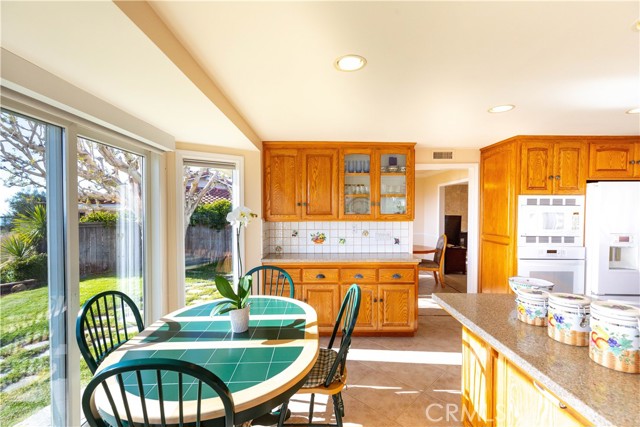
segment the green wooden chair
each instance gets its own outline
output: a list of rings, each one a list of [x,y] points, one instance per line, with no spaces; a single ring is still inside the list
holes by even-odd
[[[321,348],[316,363],[309,374],[305,383],[296,394],[311,394],[308,419],[309,423],[295,424],[285,424],[284,415],[280,419],[278,425],[319,426],[334,426],[333,424],[312,424],[315,394],[324,394],[332,397],[337,426],[342,426],[342,418],[344,414],[344,405],[341,392],[345,385],[347,378],[346,361],[351,342],[351,337],[357,321],[361,299],[361,289],[354,283],[349,289],[344,298],[327,348]],[[337,352],[333,347],[339,330],[341,332],[340,345]],[[283,405],[282,414],[286,412],[288,401]]]
[[[104,291],[88,299],[79,312],[76,323],[76,338],[82,355],[92,373],[96,371],[98,366],[109,354],[136,334],[144,329],[144,324],[136,304],[124,293],[117,291]]]
[[[228,388],[220,378],[203,367],[186,361],[162,358],[147,358],[124,361],[110,366],[98,373],[87,386],[82,397],[82,408],[88,423],[92,427],[177,426],[192,425],[198,427],[233,427],[235,423],[235,408],[232,396]],[[220,397],[224,410],[224,418],[220,417],[213,420],[202,420],[203,400]],[[98,387],[102,387],[104,391],[98,409],[94,400]],[[111,410],[103,410],[106,406]]]
[[[294,287],[294,283],[290,275],[284,269],[274,266],[265,265],[256,267],[247,272],[246,275],[252,277],[252,288],[257,290],[258,295],[288,296],[294,299],[295,292]]]

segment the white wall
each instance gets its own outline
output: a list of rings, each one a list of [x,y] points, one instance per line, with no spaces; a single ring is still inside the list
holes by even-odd
[[[464,180],[468,179],[468,170],[466,169],[459,169],[440,171],[428,176],[421,176],[420,172],[416,173],[415,186],[415,194],[416,198],[413,237],[414,244],[419,244],[431,246],[435,245],[441,233],[441,226],[439,219],[444,208],[441,204],[440,199],[440,191],[442,187],[447,184],[458,183]]]

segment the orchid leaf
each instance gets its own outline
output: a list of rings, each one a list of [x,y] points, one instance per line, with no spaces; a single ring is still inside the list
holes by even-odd
[[[249,294],[251,289],[252,277],[250,276],[244,276],[239,280],[238,289],[238,296],[240,300],[243,300],[247,294]]]
[[[236,304],[240,304],[240,298],[236,294],[233,289],[231,285],[227,279],[221,276],[216,276],[215,279],[216,288],[220,293],[223,297],[227,298],[232,301]]]
[[[224,314],[230,311],[238,309],[231,303],[222,303],[217,305],[216,305],[210,314],[212,316]]]

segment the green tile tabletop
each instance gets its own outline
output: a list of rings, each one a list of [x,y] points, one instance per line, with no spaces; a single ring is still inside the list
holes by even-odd
[[[237,413],[237,422],[244,422],[268,412],[289,398],[304,382],[318,355],[317,315],[313,308],[298,300],[283,297],[267,296],[251,296],[249,331],[235,335],[231,331],[228,315],[209,316],[215,302],[209,302],[187,307],[164,316],[106,358],[97,371],[123,360],[158,358],[169,358],[185,360],[202,366],[219,376],[227,385],[232,393]],[[218,397],[211,395],[203,403],[203,419],[214,419],[223,416],[222,405]],[[104,393],[100,387],[95,393],[95,403],[100,411],[110,412]],[[136,389],[126,387],[126,378],[125,386],[129,393],[136,395]],[[186,399],[194,397],[187,394]]]

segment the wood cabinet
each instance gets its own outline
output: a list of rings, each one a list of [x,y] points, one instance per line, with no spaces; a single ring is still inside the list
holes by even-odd
[[[338,214],[338,155],[335,150],[325,149],[309,149],[301,150],[293,148],[275,148],[264,150],[264,187],[263,191],[265,219],[275,221],[306,220],[323,220],[336,218]]]
[[[567,427],[588,425],[585,419],[558,398],[485,342],[463,327],[462,368],[462,385],[463,425],[476,427],[483,426],[503,427],[522,426],[550,426]]]
[[[360,286],[362,293],[360,310],[354,334],[359,335],[413,335],[417,329],[417,288],[418,276],[416,263],[364,263],[359,265],[326,263],[295,263],[276,265],[292,273],[301,279],[297,283],[294,278],[295,297],[311,305],[317,311],[319,332],[324,335],[331,333],[342,301],[349,287],[354,283]]]
[[[481,149],[480,182],[479,288],[481,292],[509,293],[508,278],[517,274],[517,199],[519,194],[570,194],[585,195],[587,179],[640,179],[640,136],[613,137],[597,136],[517,136]]]
[[[612,137],[600,139],[589,144],[589,179],[635,179],[640,178],[640,137]]]
[[[326,220],[412,220],[414,216],[414,143],[395,144],[367,143],[291,143],[265,142],[263,158],[264,170],[264,218],[269,221]]]
[[[528,139],[521,141],[521,173],[520,194],[584,194],[586,189],[587,149],[587,144],[580,140],[549,140],[538,137],[531,140]]]

